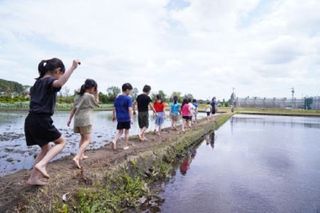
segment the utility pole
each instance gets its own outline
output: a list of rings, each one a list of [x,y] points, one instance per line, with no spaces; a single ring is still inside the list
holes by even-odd
[[[291,88],[292,98],[292,108],[294,108],[294,96],[295,92],[294,87]]]

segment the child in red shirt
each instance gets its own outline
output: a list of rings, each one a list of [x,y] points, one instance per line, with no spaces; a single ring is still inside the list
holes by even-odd
[[[164,121],[165,113],[164,111],[165,105],[160,95],[157,95],[153,106],[155,110],[156,114],[155,124],[155,128],[154,132],[158,134],[160,137],[161,127]]]

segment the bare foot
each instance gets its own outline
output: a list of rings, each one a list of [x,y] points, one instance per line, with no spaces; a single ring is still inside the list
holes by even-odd
[[[73,161],[77,167],[77,168],[81,169],[80,163],[78,158],[76,156],[75,158],[74,156]]]
[[[39,179],[32,179],[30,177],[26,183],[29,185],[38,186],[43,186],[48,185],[48,182],[43,181]]]
[[[85,155],[83,155],[81,159],[81,160],[86,159],[90,158],[89,157]]]
[[[112,141],[111,146],[112,144],[112,150],[115,151],[116,151],[117,147],[116,146],[116,142]]]
[[[129,149],[129,146],[126,146],[122,149],[126,150]]]
[[[34,166],[36,170],[37,169],[45,178],[50,178],[50,177],[47,172],[46,169],[46,167],[41,165],[38,164],[40,163],[37,164]]]

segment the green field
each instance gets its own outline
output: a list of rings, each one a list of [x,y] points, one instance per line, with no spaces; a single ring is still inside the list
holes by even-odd
[[[28,111],[29,109],[29,101],[25,102],[7,103],[0,103],[0,111]],[[57,111],[68,111],[72,109],[73,104],[63,103],[57,103],[56,108]],[[96,110],[101,111],[113,110],[112,109],[113,104],[100,104],[100,108],[96,108]]]

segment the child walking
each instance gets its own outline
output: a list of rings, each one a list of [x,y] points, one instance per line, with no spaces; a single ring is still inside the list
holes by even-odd
[[[155,124],[155,128],[154,132],[158,134],[160,137],[161,128],[164,121],[165,113],[164,111],[165,105],[160,95],[156,95],[156,98],[153,106],[155,110],[156,114]]]
[[[183,120],[182,127],[182,131],[185,132],[185,128],[188,127],[186,128],[191,128],[192,114],[192,108],[189,104],[189,100],[185,98],[184,100],[183,98],[183,102],[181,108],[181,113]]]
[[[171,128],[175,130],[177,130],[177,122],[179,118],[180,110],[180,104],[178,102],[178,98],[179,97],[175,96],[173,98],[173,103],[171,103],[170,108],[171,125]]]
[[[25,120],[24,128],[27,146],[37,145],[41,147],[41,150],[36,159],[30,176],[26,183],[33,185],[45,185],[48,183],[41,178],[48,178],[50,177],[47,171],[47,165],[57,154],[61,152],[65,145],[65,140],[54,125],[51,117],[54,113],[57,93],[68,80],[80,62],[74,59],[70,68],[66,71],[63,62],[57,58],[53,58],[48,60],[42,60],[38,66],[39,76],[30,90],[30,108],[29,113]],[[51,147],[48,142],[54,142],[55,146]]]
[[[152,112],[156,113],[154,107],[153,107],[151,98],[149,96],[151,89],[152,88],[148,85],[145,85],[143,88],[143,93],[138,96],[136,100],[136,102],[138,110],[138,122],[140,130],[139,137],[140,141],[144,141],[148,139],[145,138],[145,133],[149,126],[149,107],[154,111]]]
[[[193,122],[196,123],[198,122],[197,116],[198,114],[198,103],[196,99],[194,99],[192,100],[193,110]]]
[[[113,150],[116,150],[116,144],[119,139],[122,135],[124,132],[125,138],[125,146],[123,149],[125,150],[129,148],[128,140],[129,138],[129,131],[131,127],[132,119],[132,100],[130,96],[131,92],[133,88],[131,84],[130,83],[126,83],[122,85],[122,94],[120,95],[115,99],[113,113],[113,121],[117,120],[117,132],[115,137],[113,141],[112,142],[112,146]]]
[[[211,113],[212,109],[212,107],[209,101],[208,100],[206,107],[207,120],[210,120]]]
[[[76,166],[81,170],[80,161],[89,157],[84,155],[85,150],[89,144],[91,140],[92,124],[91,120],[93,108],[100,106],[98,104],[99,102],[97,88],[97,83],[91,79],[87,79],[81,87],[80,92],[76,95],[74,106],[72,110],[67,124],[69,127],[74,116],[74,133],[79,133],[81,136],[79,147],[79,151],[73,159]]]

